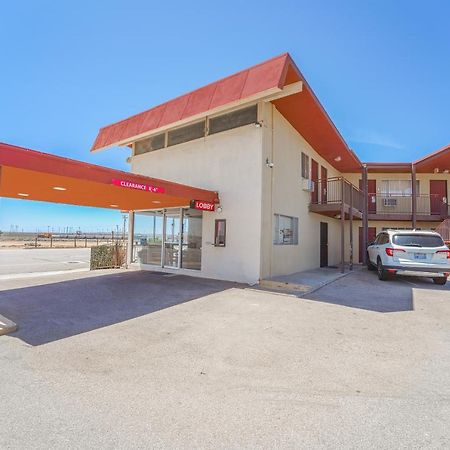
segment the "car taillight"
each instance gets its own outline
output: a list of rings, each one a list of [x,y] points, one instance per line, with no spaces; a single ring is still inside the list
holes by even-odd
[[[404,252],[406,251],[402,249],[386,248],[385,250],[387,255],[392,257],[393,255],[394,257],[394,252]]]
[[[450,250],[440,250],[436,251],[437,254],[441,254],[445,253],[446,254],[446,258],[449,259],[450,259]]]

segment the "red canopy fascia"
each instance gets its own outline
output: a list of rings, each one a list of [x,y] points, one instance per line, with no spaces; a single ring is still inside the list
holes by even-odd
[[[169,181],[134,174],[57,156],[0,142],[0,196],[14,198],[125,210],[136,210],[188,206],[191,200],[200,200],[213,203],[219,203],[218,192],[193,187]]]

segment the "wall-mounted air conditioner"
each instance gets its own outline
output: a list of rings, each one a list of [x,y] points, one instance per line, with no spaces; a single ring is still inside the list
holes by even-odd
[[[304,191],[313,192],[315,188],[315,182],[309,179],[303,179],[302,188]]]
[[[395,198],[384,198],[383,201],[383,206],[386,207],[396,207],[397,205],[397,199]]]

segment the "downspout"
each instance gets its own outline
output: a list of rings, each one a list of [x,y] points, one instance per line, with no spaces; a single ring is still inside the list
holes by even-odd
[[[274,231],[273,226],[273,219],[274,215],[273,206],[273,190],[274,180],[273,167],[269,168],[270,172],[270,212],[269,225],[271,232],[269,237],[270,247],[269,273],[269,277],[272,277],[272,271],[273,249],[274,245],[273,244],[273,235]],[[275,105],[271,104],[271,137],[270,158],[270,162],[273,163],[274,155],[274,106]]]

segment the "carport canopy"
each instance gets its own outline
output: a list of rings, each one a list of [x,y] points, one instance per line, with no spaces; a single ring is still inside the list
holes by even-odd
[[[193,187],[169,181],[143,176],[57,156],[0,142],[0,196],[4,197],[114,209],[126,211],[188,206],[194,200],[212,203],[219,203],[218,193],[213,191]]]

